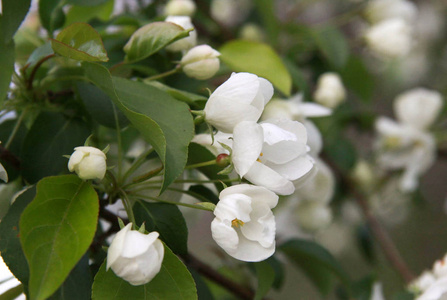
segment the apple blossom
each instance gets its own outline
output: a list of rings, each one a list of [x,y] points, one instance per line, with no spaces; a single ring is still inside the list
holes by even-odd
[[[160,271],[164,255],[164,246],[158,238],[159,232],[152,232],[147,235],[131,229],[133,223],[129,223],[116,234],[108,250],[107,257],[107,270],[112,269],[116,275],[124,279],[132,285],[141,285],[150,282]]]
[[[197,33],[193,25],[189,16],[168,16],[164,21],[169,22],[176,24],[180,26],[186,30],[193,29],[193,30],[189,32],[189,36],[176,41],[166,47],[167,51],[176,52],[188,50],[193,47],[197,44]]]
[[[265,260],[275,252],[275,218],[271,210],[278,204],[278,196],[265,188],[246,184],[242,184],[229,187],[223,190],[219,196],[219,200],[214,211],[215,217],[211,224],[212,237],[220,247],[221,247],[231,256],[239,260],[253,262]]]
[[[71,156],[68,163],[68,168],[70,172],[75,172],[80,178],[84,180],[93,179],[103,179],[107,169],[106,162],[106,155],[100,150],[94,147],[83,146],[74,148],[74,152]]]
[[[215,135],[214,133],[214,144],[213,141],[213,137],[209,134],[198,134],[193,137],[192,142],[199,144],[205,147],[212,153],[217,156],[218,155],[222,153],[229,154],[228,150],[227,150],[223,147],[222,147],[220,143],[222,143],[230,147],[231,149],[232,145],[232,134],[229,134],[218,131]]]
[[[196,9],[196,5],[194,1],[190,0],[171,0],[166,4],[165,9],[165,13],[166,15],[175,16],[192,16],[194,13]]]
[[[408,289],[414,293],[418,294],[424,291],[434,283],[436,282],[436,278],[432,272],[428,271],[424,271],[420,276],[411,282]]]
[[[404,56],[410,51],[413,41],[412,34],[412,30],[409,24],[406,23],[403,19],[397,18],[385,20],[371,27],[366,31],[365,36],[366,42],[369,48],[376,54],[381,57],[388,58],[395,58]]]
[[[438,260],[434,263],[433,268],[433,272],[436,277],[447,277],[447,254],[440,260]]]
[[[365,10],[365,14],[368,19],[371,23],[377,23],[387,19],[400,18],[411,24],[411,23],[415,21],[417,16],[418,12],[417,6],[412,2],[407,0],[372,0],[374,1],[369,1]]]
[[[219,69],[220,63],[218,57],[220,53],[207,45],[199,45],[189,50],[182,58],[180,63],[185,74],[189,77],[195,78],[199,80],[205,80],[211,78]]]
[[[341,102],[345,100],[346,92],[339,74],[328,72],[323,74],[318,78],[317,85],[316,89],[314,93],[314,97],[315,101],[325,106],[330,108],[334,108],[338,106]]]
[[[263,111],[264,107],[269,101],[273,94],[273,87],[271,83],[265,79],[250,73],[233,73],[230,78],[221,85],[212,93],[207,102],[204,109],[205,115],[205,121],[212,125],[224,133],[232,133],[235,126],[242,121],[251,121],[256,122],[260,117]]]
[[[8,182],[8,175],[5,169],[1,163],[0,164],[0,179],[4,181],[4,182]]]
[[[295,189],[293,182],[299,179],[308,173],[313,167],[313,159],[308,155],[307,138],[305,127],[300,122],[283,119],[284,120],[274,120],[258,124],[252,121],[245,121],[241,122],[234,128],[233,139],[232,157],[235,169],[238,174],[256,185],[263,186],[280,195],[288,195],[293,193]]]
[[[210,4],[210,12],[212,17],[221,24],[228,27],[233,27],[241,23],[248,15],[252,6],[252,2],[249,0],[212,0]]]

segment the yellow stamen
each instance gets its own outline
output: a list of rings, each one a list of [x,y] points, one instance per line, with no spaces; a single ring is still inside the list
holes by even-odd
[[[263,153],[261,152],[258,159],[256,160],[259,162],[261,162],[260,157],[264,156],[263,155]]]
[[[240,226],[242,227],[244,224],[244,222],[236,218],[234,219],[233,219],[231,223],[232,225],[232,227],[238,228]]]

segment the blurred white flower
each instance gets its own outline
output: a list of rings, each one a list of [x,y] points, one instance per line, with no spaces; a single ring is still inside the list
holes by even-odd
[[[447,299],[447,277],[443,277],[438,279],[425,290],[421,295],[416,298],[416,300],[443,300]]]
[[[242,121],[251,121],[255,122],[260,118],[265,106],[269,101],[273,94],[273,87],[271,83],[265,79],[249,73],[233,73],[230,78],[217,88],[211,95],[206,104],[204,109],[206,122],[212,125],[224,133],[232,133],[235,126]]]
[[[413,43],[412,30],[411,26],[404,20],[399,18],[395,18],[391,19],[387,19],[368,28],[365,34],[366,43],[373,53],[380,57],[387,58],[396,58],[401,57],[409,53]]]
[[[369,1],[365,10],[365,14],[368,19],[371,23],[378,23],[387,19],[400,18],[411,24],[411,23],[415,21],[418,13],[418,9],[416,5],[412,2],[407,0],[373,0]]]
[[[277,205],[278,200],[278,196],[274,193],[262,187],[244,184],[229,187],[223,190],[219,196],[219,200],[214,211],[215,218],[211,224],[212,237],[220,247],[221,247],[231,256],[239,260],[253,262],[265,260],[275,252],[275,218],[271,210]]]
[[[167,50],[173,52],[185,51],[190,49],[195,46],[196,46],[197,42],[197,33],[195,29],[189,16],[168,16],[164,21],[169,22],[176,24],[180,26],[186,30],[193,29],[193,30],[189,32],[189,36],[181,39],[171,44],[166,47]]]
[[[433,274],[437,277],[447,277],[447,254],[440,260],[435,261],[435,262],[433,266]]]
[[[212,17],[221,24],[228,27],[233,27],[238,25],[243,22],[250,12],[252,5],[251,0],[212,0],[210,6],[210,12]]]
[[[191,17],[194,13],[196,9],[196,5],[194,1],[190,0],[170,0],[166,5],[164,10],[165,14],[165,15],[174,16],[189,16]]]
[[[8,175],[3,165],[0,162],[0,179],[4,181],[4,182],[8,182]]]
[[[328,226],[332,221],[333,216],[331,208],[324,203],[313,201],[301,201],[297,206],[295,211],[296,215],[296,219],[300,227],[309,232],[315,232],[324,228]]]
[[[220,56],[220,53],[207,45],[200,45],[194,47],[187,52],[182,58],[180,63],[185,74],[189,77],[195,78],[199,80],[205,80],[210,78],[216,74],[219,69],[220,63],[218,56]]]
[[[385,298],[383,294],[383,290],[382,283],[378,282],[375,282],[372,289],[372,294],[370,300],[385,300]]]
[[[70,172],[75,172],[80,178],[84,180],[93,179],[98,179],[102,180],[104,177],[107,169],[106,162],[106,155],[100,150],[94,147],[83,146],[74,148],[74,152],[71,156],[68,163],[68,168]]]
[[[164,246],[158,238],[159,232],[152,232],[147,235],[131,229],[133,223],[129,223],[117,233],[108,250],[107,257],[107,271],[110,267],[117,276],[121,277],[132,285],[142,285],[151,281],[160,271],[164,255]]]
[[[308,155],[307,138],[305,127],[300,122],[283,119],[281,120],[272,120],[258,124],[252,121],[247,121],[241,122],[234,128],[233,139],[233,148],[232,158],[236,172],[254,184],[265,187],[278,194],[283,195],[289,195],[293,193],[295,189],[293,181],[298,180],[309,172],[313,166],[313,159]]]
[[[246,23],[248,24],[244,24],[242,28],[240,29],[239,34],[240,39],[242,39],[257,42],[263,42],[265,38],[264,33],[262,30],[262,28],[254,23]]]
[[[373,188],[376,181],[376,177],[373,170],[372,166],[367,161],[363,160],[359,160],[354,167],[353,172],[352,170],[351,176],[356,183],[360,185],[360,187],[366,190],[370,190]]]
[[[396,116],[400,123],[422,130],[427,129],[433,124],[441,111],[443,100],[441,95],[439,92],[422,88],[416,88],[405,92],[397,96],[394,102],[394,109]]]
[[[346,94],[345,88],[339,75],[331,72],[328,72],[321,75],[318,79],[316,89],[313,96],[315,101],[327,107],[332,108],[336,107],[345,100]]]
[[[424,271],[419,277],[412,281],[409,285],[409,290],[413,292],[414,293],[418,294],[424,291],[430,287],[436,280],[436,278],[432,272],[428,271]]]

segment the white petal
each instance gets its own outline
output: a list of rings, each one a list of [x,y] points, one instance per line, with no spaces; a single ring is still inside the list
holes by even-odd
[[[419,296],[416,300],[436,300],[445,299],[440,297],[446,297],[447,295],[447,277],[443,277],[439,279],[426,290],[425,290],[423,294]]]
[[[253,74],[247,73],[236,73],[231,76],[228,80],[221,85],[213,92],[208,101],[205,107],[205,111],[208,105],[213,105],[217,101],[233,102],[249,104],[251,103],[257,94],[260,87],[260,82],[257,76]]]
[[[264,187],[280,195],[289,195],[294,192],[295,188],[291,181],[288,180],[270,168],[256,161],[249,170],[244,177],[248,180],[254,184]]]
[[[308,155],[304,155],[298,157],[291,161],[285,164],[280,164],[266,163],[266,166],[270,168],[275,172],[276,172],[286,179],[292,181],[296,180],[300,178],[306,174],[312,169],[313,165],[313,161]]]
[[[274,119],[261,123],[263,124],[270,123],[275,125],[282,129],[292,133],[294,134],[296,138],[295,140],[304,144],[308,143],[307,142],[307,134],[306,129],[303,124],[297,121],[295,121],[284,119]]]
[[[76,171],[75,170],[76,166],[79,164],[87,153],[84,152],[80,150],[75,150],[73,154],[70,157],[68,164],[68,168],[70,172]]]
[[[260,89],[264,99],[264,106],[269,102],[273,95],[274,91],[273,85],[267,80],[261,77],[259,77]]]
[[[4,181],[4,182],[8,182],[8,175],[5,169],[1,163],[0,164],[0,179]]]
[[[331,169],[320,159],[315,159],[315,163],[314,167],[312,171],[307,174],[312,173],[314,169],[316,171],[313,177],[309,179],[300,187],[296,189],[295,194],[296,195],[305,200],[318,202],[326,204],[330,202],[331,198],[333,197],[335,186],[335,179]]]
[[[269,247],[264,247],[257,242],[251,241],[247,239],[242,235],[240,235],[240,239],[238,247],[234,253],[228,253],[233,257],[240,260],[250,262],[256,262],[264,260],[274,254],[275,250],[275,242]]]
[[[332,111],[332,109],[326,107],[315,103],[306,102],[301,104],[300,105],[301,114],[305,117],[322,117],[331,115]]]
[[[258,158],[261,152],[264,138],[263,137],[263,131],[261,126],[254,122],[245,121],[240,123],[234,128],[233,137],[233,153],[232,158],[236,172],[242,177],[246,174],[253,164]]]
[[[303,122],[303,123],[306,129],[307,135],[307,144],[310,148],[310,154],[314,156],[317,156],[321,151],[323,147],[323,140],[320,132],[313,122],[307,120]]]
[[[128,232],[125,239],[124,246],[121,252],[121,256],[127,258],[132,258],[140,255],[147,251],[158,237],[160,233],[156,232],[152,232],[147,235],[134,230]]]
[[[225,224],[216,217],[211,223],[211,228],[212,236],[216,243],[221,247],[229,254],[233,256],[238,247],[239,242],[239,238],[237,233],[231,226],[230,224]]]
[[[205,120],[209,123],[215,127],[220,131],[227,133],[232,133],[235,127],[239,122],[244,121],[251,121],[256,122],[259,118],[262,112],[255,107],[249,104],[232,101],[221,101],[205,107]]]
[[[264,142],[268,144],[268,145],[272,145],[282,141],[297,141],[297,136],[293,133],[280,127],[268,122],[265,122],[260,124],[262,126],[264,137]]]
[[[122,229],[116,234],[108,250],[107,255],[107,264],[106,269],[108,270],[113,263],[120,257],[121,252],[124,247],[125,239],[127,232],[131,230],[132,224],[133,223],[129,223]]]
[[[257,203],[259,202],[264,203],[270,207],[270,208],[274,208],[278,202],[278,196],[274,193],[264,187],[246,184],[238,184],[240,185],[235,185],[227,188],[223,190],[220,194],[219,198],[223,198],[235,193],[244,194],[250,197]]]
[[[251,197],[246,195],[237,193],[234,193],[229,195],[224,196],[220,195],[220,200],[217,205],[214,211],[214,215],[219,219],[223,221],[227,220],[231,222],[231,220],[238,219],[244,222],[250,222],[250,214],[252,210],[252,202]]]
[[[271,246],[275,240],[275,219],[273,214],[270,208],[266,205],[260,203],[253,206],[253,210],[251,214],[251,221],[241,226],[241,231],[244,236],[248,239],[252,241],[256,241],[266,248]]]
[[[265,144],[262,150],[262,157],[260,158],[261,162],[268,161],[277,164],[284,164],[307,152],[307,146],[303,143],[291,141],[282,141],[272,145]]]

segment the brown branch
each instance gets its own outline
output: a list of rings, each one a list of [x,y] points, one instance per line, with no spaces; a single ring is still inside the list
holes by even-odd
[[[386,258],[394,269],[395,269],[407,284],[414,280],[415,276],[403,259],[393,240],[392,240],[390,236],[374,215],[369,206],[367,198],[357,187],[357,186],[349,177],[345,176],[338,166],[326,156],[322,154],[322,159],[327,163],[334,172],[339,181],[340,184],[345,187],[348,191],[352,195],[364,214],[367,223],[372,233],[382,250]]]

